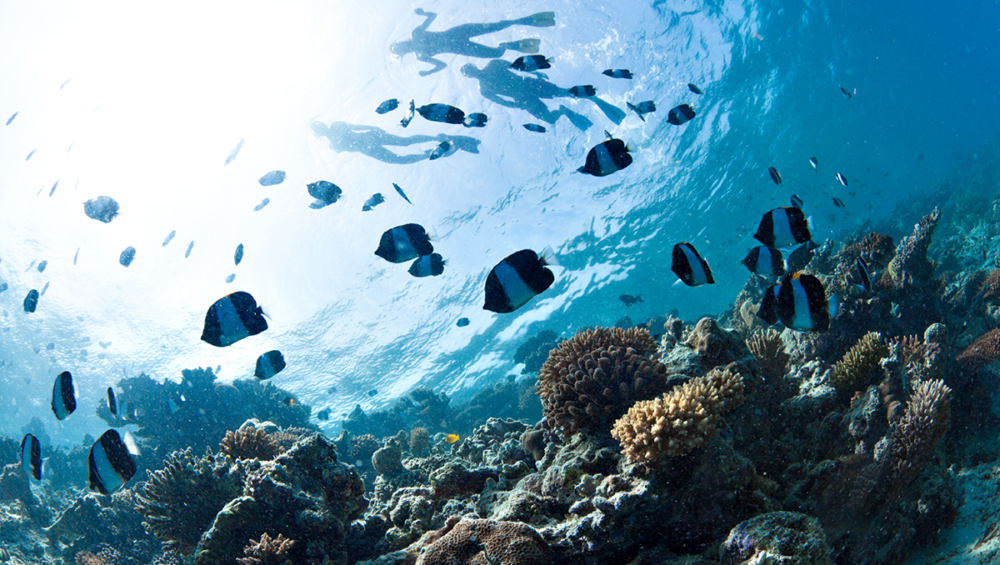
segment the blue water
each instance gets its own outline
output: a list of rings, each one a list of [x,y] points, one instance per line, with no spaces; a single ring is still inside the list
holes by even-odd
[[[866,221],[888,223],[897,204],[944,181],[956,160],[997,135],[1000,124],[1000,10],[996,3],[725,2],[483,3],[441,1],[421,7],[438,15],[429,30],[518,18],[547,9],[556,12],[555,27],[515,26],[476,38],[488,47],[530,36],[541,39],[541,53],[554,59],[541,87],[482,58],[444,53],[442,70],[422,77],[431,65],[391,50],[425,20],[408,4],[350,2],[303,4],[268,14],[221,6],[199,18],[143,14],[139,8],[49,11],[37,6],[7,7],[0,25],[0,117],[17,116],[0,131],[0,279],[11,287],[0,295],[2,305],[0,431],[16,435],[32,415],[48,420],[49,383],[60,370],[73,369],[84,410],[49,430],[55,442],[73,443],[104,428],[90,409],[119,378],[143,371],[157,379],[178,379],[181,368],[220,365],[223,380],[249,377],[259,353],[281,348],[289,367],[273,381],[318,410],[383,407],[419,384],[461,397],[519,370],[510,358],[518,343],[543,328],[567,335],[583,325],[611,325],[627,314],[635,322],[674,310],[687,319],[725,310],[748,278],[741,260],[761,214],[799,194],[816,224],[817,240],[842,237]],[[484,280],[491,266],[517,249],[553,247],[560,262],[553,287],[513,315],[482,311]],[[213,301],[237,289],[253,293],[271,316],[271,330],[224,351],[198,341],[204,312]],[[436,233],[435,249],[448,261],[444,276],[417,280],[372,254],[384,229],[415,221]],[[606,131],[629,142],[635,160],[630,168],[601,179],[572,173]],[[483,130],[433,123],[417,117],[406,130],[397,125],[409,100],[446,103],[490,116]],[[679,241],[692,242],[713,267],[715,287],[680,288],[670,270],[670,249]],[[121,215],[107,226],[84,216],[81,203],[103,194],[121,202]],[[305,184],[327,179],[345,190],[340,202],[314,211]],[[593,84],[605,106],[569,97],[537,99],[577,84]],[[632,112],[615,124],[613,109],[654,99],[659,109],[642,122]],[[668,109],[689,102],[699,115],[680,128],[665,122]],[[20,308],[26,291],[52,283],[33,315]],[[425,160],[445,134],[459,149],[436,161]],[[281,185],[261,187],[256,179],[276,168],[288,172]],[[606,68],[630,68],[634,80],[614,80],[600,74]],[[378,191],[387,203],[362,214],[361,204]],[[401,108],[378,116],[377,104],[395,96]],[[128,245],[138,250],[128,270],[117,263]],[[627,309],[617,298],[642,293],[645,302]],[[546,134],[528,133],[521,124],[546,122]],[[239,242],[247,252],[239,267],[230,262]],[[239,140],[246,139],[236,159],[222,165]],[[774,165],[784,183],[774,186],[766,170]],[[412,206],[394,194],[393,181],[405,189]],[[119,25],[121,17],[160,25]],[[838,170],[851,181],[847,189],[836,183]],[[701,86],[703,97],[688,91],[689,81]],[[47,259],[45,273],[27,267]],[[178,240],[161,245],[174,229]]]

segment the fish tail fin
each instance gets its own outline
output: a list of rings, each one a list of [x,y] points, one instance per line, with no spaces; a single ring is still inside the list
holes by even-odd
[[[615,138],[614,137],[611,133],[606,130],[604,130],[604,132],[605,136],[610,140]]]
[[[828,298],[827,304],[827,308],[831,319],[836,317],[839,311],[839,298],[835,293]]]
[[[535,27],[551,27],[555,25],[555,13],[552,11],[547,11],[545,12],[541,12],[528,16],[528,25]]]
[[[585,172],[584,167],[580,167],[570,173],[572,174],[579,173],[583,173]]]
[[[542,251],[540,255],[540,259],[543,265],[553,266],[559,266],[560,264],[558,260],[555,255],[554,251],[551,246],[546,246]]]
[[[429,241],[438,241],[438,238],[437,234],[433,231],[425,228],[425,232]]]
[[[807,226],[809,230],[810,234],[815,231],[815,223],[812,215],[806,218],[806,220]]]
[[[635,297],[636,298],[636,302],[644,302],[642,299],[642,295],[640,294]]]

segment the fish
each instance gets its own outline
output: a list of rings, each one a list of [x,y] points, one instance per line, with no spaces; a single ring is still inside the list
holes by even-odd
[[[105,432],[100,437],[91,447],[88,458],[89,489],[104,495],[108,495],[116,491],[134,476],[137,469],[137,465],[129,448],[116,430],[112,429]]]
[[[714,280],[710,266],[698,253],[692,244],[685,242],[677,244],[673,247],[671,269],[685,285],[695,287],[707,284],[714,284]]]
[[[109,410],[113,416],[117,418],[118,414],[118,408],[117,399],[113,387],[108,386],[107,391],[107,405]]]
[[[100,196],[95,199],[89,200],[84,203],[84,207],[86,215],[91,218],[106,223],[110,222],[119,214],[119,204],[113,198],[106,196]]]
[[[761,220],[757,232],[752,236],[766,246],[778,248],[791,246],[811,240],[810,224],[812,220],[807,220],[801,209],[793,207],[781,207],[769,211],[764,214]]]
[[[392,183],[397,193],[406,201],[410,204],[412,205],[412,203],[399,185]]]
[[[833,203],[836,207],[840,208],[844,208],[845,204],[842,200],[837,197],[833,197]]]
[[[773,325],[779,321],[777,306],[777,297],[782,283],[777,283],[768,287],[765,291],[760,305],[755,315],[768,324]]]
[[[543,55],[528,55],[524,56],[519,56],[509,67],[520,71],[529,72],[551,68],[551,58],[547,58]]]
[[[47,260],[43,260],[37,264],[37,271],[40,273],[44,272],[47,266]]]
[[[39,292],[35,289],[31,289],[27,294],[23,302],[23,308],[26,313],[31,313],[35,312],[39,298]]]
[[[362,209],[363,212],[372,210],[376,206],[381,203],[385,202],[384,198],[381,193],[376,193],[364,202]]]
[[[799,271],[805,268],[811,261],[815,251],[820,246],[810,240],[797,247],[788,256],[785,261],[785,271],[788,273]]]
[[[598,177],[603,177],[628,167],[633,161],[627,146],[622,140],[613,138],[609,133],[605,132],[609,139],[590,149],[586,158],[585,165],[577,169],[577,172],[588,174]]]
[[[855,286],[867,292],[872,292],[872,277],[868,269],[868,265],[863,258],[859,257],[856,261],[855,269],[853,273],[851,273]]]
[[[79,254],[81,248],[78,248],[74,256],[73,264],[76,265],[77,263],[78,258]]]
[[[782,255],[780,250],[762,245],[753,248],[741,262],[744,265],[753,273],[766,276],[783,276],[785,269]]]
[[[641,294],[633,296],[627,294],[619,295],[619,300],[623,302],[627,308],[637,303],[645,302],[642,299]]]
[[[328,394],[334,394],[338,391],[337,390],[336,386],[332,386],[327,390]]]
[[[459,434],[448,434],[445,438],[445,440],[449,443],[454,443],[459,442],[460,438]]]
[[[633,77],[631,72],[627,69],[607,69],[602,72],[602,74],[612,78],[625,79],[632,79]]]
[[[26,161],[30,160],[37,150],[36,148],[36,150],[32,150],[26,157]]]
[[[279,170],[273,170],[262,176],[258,181],[262,186],[273,186],[284,182],[286,175],[285,171]]]
[[[52,342],[51,342],[46,345],[46,350],[50,351],[54,350],[55,346],[56,345]]]
[[[373,397],[378,394],[378,393],[377,389],[373,389],[367,392],[368,396]]]
[[[415,105],[412,99],[407,110],[400,122],[401,126],[405,128],[412,120],[414,116],[415,112]]]
[[[818,159],[815,157],[810,157],[809,160],[810,165],[818,172]]]
[[[7,290],[9,287],[8,283],[4,282],[2,283],[0,283],[0,293],[1,293]]]
[[[702,95],[703,91],[696,85],[692,83],[688,83],[688,87],[691,92],[698,95]]]
[[[642,101],[638,105],[634,105],[628,102],[626,103],[628,108],[632,110],[644,121],[645,121],[644,115],[652,112],[656,111],[656,106],[654,101]]]
[[[232,273],[226,277],[225,281],[227,284],[232,283],[235,279],[235,273]]]
[[[270,201],[269,198],[264,198],[253,210],[254,212],[259,211],[269,204]]]
[[[457,319],[456,325],[459,327],[465,327],[469,325],[470,321],[468,318],[464,317]]]
[[[451,150],[452,144],[448,141],[442,141],[431,153],[428,160],[435,160],[444,156]]]
[[[488,120],[487,114],[483,113],[470,113],[466,118],[463,123],[467,127],[485,127]]]
[[[195,242],[192,240],[189,244],[186,250],[185,254],[185,258],[189,257],[192,251]]]
[[[201,340],[217,347],[224,347],[237,342],[247,337],[256,335],[268,329],[268,325],[263,315],[262,308],[258,306],[252,295],[243,291],[238,291],[219,299],[210,306],[206,314]]]
[[[41,459],[41,447],[40,442],[37,437],[29,433],[23,437],[20,447],[20,453],[21,465],[27,476],[37,481],[41,481],[43,463]]]
[[[485,301],[483,309],[498,313],[508,313],[519,309],[535,296],[547,290],[555,280],[554,274],[546,266],[557,264],[552,249],[547,246],[540,256],[530,249],[521,250],[509,255],[491,269],[485,284]]]
[[[689,104],[683,104],[670,109],[668,116],[668,122],[675,125],[682,125],[695,117],[696,114]]]
[[[44,296],[44,295],[49,287],[50,283],[51,282],[46,282],[46,283],[40,293],[40,296]]]
[[[237,145],[233,148],[225,160],[224,167],[234,160],[238,155],[245,140],[241,137],[241,139]]]
[[[825,290],[820,280],[814,276],[800,272],[796,272],[785,276],[777,293],[776,309],[780,321],[788,328],[801,331],[810,331],[821,332],[829,329],[831,317],[835,312],[835,299],[828,300]]]
[[[49,194],[49,197],[53,196],[54,193],[59,183],[59,181],[57,180],[52,187]]]
[[[6,125],[8,125],[9,126],[19,113],[17,110],[13,115],[12,114],[8,120],[7,119]]]
[[[547,131],[545,127],[541,125],[532,123],[524,124],[522,125],[526,130],[537,133],[544,133]]]
[[[430,241],[430,237],[424,228],[418,224],[409,223],[389,229],[382,234],[379,245],[374,254],[392,263],[403,263],[424,255],[431,255],[433,251],[433,246]]]
[[[445,262],[440,254],[436,253],[419,257],[413,261],[408,271],[412,276],[419,278],[430,276],[437,276],[443,273]]]
[[[65,419],[76,410],[75,388],[73,384],[72,375],[69,371],[63,371],[56,378],[53,387],[51,403],[51,408],[57,419],[61,421]]]
[[[776,185],[780,185],[782,183],[782,179],[779,173],[776,168],[772,166],[773,167],[769,167],[768,171],[771,178]]]
[[[317,412],[317,418],[322,421],[328,421],[331,413],[331,411],[328,407],[324,409]]]
[[[852,92],[847,89],[841,85],[840,89],[845,96],[849,99],[853,96]]]
[[[131,264],[135,256],[136,252],[135,247],[130,246],[121,252],[119,261],[122,266],[127,267]]]
[[[465,118],[465,113],[458,108],[445,104],[435,103],[422,106],[415,110],[427,120],[436,122],[454,124],[462,124]]]
[[[382,102],[376,109],[375,112],[378,114],[385,114],[391,111],[396,109],[399,105],[399,101],[395,98],[391,98]]]
[[[848,185],[848,181],[847,180],[841,173],[837,172],[836,175],[837,180],[845,187],[849,186]]]
[[[162,244],[163,247],[170,243],[175,236],[176,234],[176,230],[172,230],[165,239]]]
[[[313,209],[320,209],[338,201],[342,194],[342,190],[336,185],[325,180],[321,180],[313,183],[307,184],[307,192],[316,199],[309,207]]]
[[[241,262],[244,255],[244,247],[242,243],[239,243],[235,251],[234,258],[234,263],[238,266]]]
[[[281,352],[277,350],[272,350],[260,355],[257,360],[254,375],[257,379],[264,380],[268,379],[280,372],[286,367],[286,363]]]
[[[591,97],[596,95],[596,89],[591,85],[577,85],[566,90],[574,96],[579,98],[586,97]]]

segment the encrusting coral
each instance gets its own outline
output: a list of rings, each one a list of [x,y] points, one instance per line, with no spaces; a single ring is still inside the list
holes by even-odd
[[[831,377],[831,384],[842,392],[851,393],[866,386],[879,367],[880,360],[888,354],[888,349],[880,333],[876,332],[867,332],[835,365]]]
[[[456,523],[451,520],[442,530],[428,536],[433,540],[420,554],[416,561],[416,565],[547,565],[553,561],[549,546],[536,531],[523,523],[464,518]]]
[[[747,345],[751,352],[757,358],[764,376],[771,378],[778,377],[784,374],[790,356],[784,351],[784,347],[780,337],[780,333],[769,327],[768,329],[754,331],[746,341]]]
[[[234,432],[227,431],[219,446],[220,452],[230,456],[234,459],[248,459],[271,460],[281,452],[278,443],[272,439],[266,431],[252,426],[244,426]]]
[[[568,438],[580,430],[605,435],[612,422],[620,416],[637,400],[651,397],[663,391],[665,384],[665,369],[656,359],[656,344],[646,329],[597,328],[580,332],[551,351],[541,370],[537,387],[544,406],[544,414],[551,427]]]
[[[682,455],[700,446],[718,432],[718,419],[721,413],[742,405],[744,388],[742,375],[727,368],[716,368],[703,377],[696,378],[676,387],[658,399],[637,402],[628,412],[615,423],[611,433],[622,445],[622,452],[632,463],[655,464],[664,458]]]
[[[266,531],[261,536],[259,541],[250,540],[250,544],[243,549],[245,557],[236,559],[237,565],[281,565],[289,560],[291,551],[296,542],[279,533],[277,537],[271,538]]]

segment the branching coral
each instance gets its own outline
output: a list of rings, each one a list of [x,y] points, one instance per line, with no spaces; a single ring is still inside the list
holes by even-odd
[[[940,379],[920,382],[915,388],[914,392],[898,425],[893,428],[890,438],[894,446],[895,456],[910,465],[915,465],[925,459],[946,431],[950,416],[951,390]]]
[[[525,363],[525,372],[536,373],[540,370],[551,350],[557,346],[558,336],[553,330],[542,330],[522,343],[515,352],[513,358],[515,363]]]
[[[780,337],[780,333],[772,329],[755,331],[746,342],[749,349],[757,359],[765,376],[771,379],[783,375],[790,357],[784,350],[784,346]]]
[[[453,526],[427,546],[416,561],[417,565],[530,565],[548,565],[552,560],[552,552],[541,536],[532,528],[522,523],[464,518]]]
[[[219,446],[221,453],[228,455],[235,459],[248,459],[271,460],[281,451],[277,443],[264,430],[248,425],[234,431],[227,431]]]
[[[835,365],[831,377],[831,384],[842,392],[851,393],[866,386],[879,366],[879,361],[888,354],[888,349],[880,333],[876,332],[867,332]]]
[[[579,431],[606,433],[612,422],[624,413],[631,404],[642,398],[648,398],[662,391],[665,384],[665,370],[655,357],[657,346],[646,329],[597,328],[580,332],[551,351],[540,373],[538,385],[539,396],[543,399],[545,417],[551,427],[569,437]]]
[[[266,531],[261,536],[259,541],[250,540],[250,544],[244,548],[245,557],[236,559],[237,565],[280,565],[289,561],[291,551],[295,545],[295,541],[287,538],[280,532],[276,538],[270,537]]]
[[[895,257],[890,262],[881,279],[883,285],[899,289],[909,285],[914,280],[930,280],[934,267],[928,259],[927,254],[934,231],[940,218],[940,210],[935,208],[931,213],[923,217],[915,227],[913,233],[902,240],[897,248]]]
[[[136,506],[143,516],[145,527],[163,541],[164,549],[187,554],[197,545],[202,534],[212,523],[217,513],[230,501],[240,495],[243,485],[242,477],[238,471],[230,470],[224,462],[208,456],[197,458],[190,448],[169,454],[163,469],[156,471],[147,471],[148,479],[136,493]]]
[[[716,368],[703,377],[696,378],[675,388],[658,399],[638,402],[613,425],[612,436],[621,442],[623,454],[632,462],[647,464],[656,463],[667,457],[682,455],[700,446],[718,432],[718,419],[721,413],[737,407],[743,402],[744,386],[742,376],[728,368]]]

